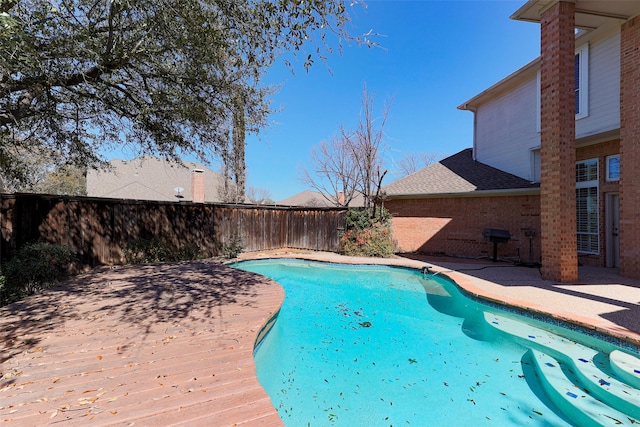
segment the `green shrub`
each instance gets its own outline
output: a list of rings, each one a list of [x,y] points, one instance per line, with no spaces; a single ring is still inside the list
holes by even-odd
[[[369,228],[371,225],[371,219],[369,213],[364,209],[349,209],[345,215],[345,230],[363,230]]]
[[[0,281],[0,298],[2,305],[15,301],[44,289],[66,277],[75,260],[75,254],[68,246],[41,242],[25,244],[12,259],[3,265],[3,277]]]
[[[194,244],[186,245],[179,248],[174,247],[165,240],[160,238],[152,238],[150,239],[138,239],[128,242],[123,251],[126,263],[131,264],[141,264],[161,262],[167,262],[182,261],[198,259],[200,256],[199,248]]]
[[[375,217],[372,218],[371,214],[366,208],[356,208],[348,210],[345,216],[345,230],[364,230],[370,228],[375,224],[381,224],[386,226],[390,225],[391,215],[388,210],[384,209],[376,208]]]
[[[236,258],[239,254],[243,252],[244,248],[244,244],[241,238],[235,233],[229,242],[229,243],[223,246],[222,250],[223,254],[226,258],[231,259]]]

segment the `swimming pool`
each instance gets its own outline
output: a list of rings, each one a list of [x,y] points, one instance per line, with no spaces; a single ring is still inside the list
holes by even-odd
[[[234,267],[262,274],[280,283],[286,294],[282,307],[269,331],[257,344],[255,352],[257,375],[284,423],[290,426],[459,426],[463,423],[498,426],[630,425],[640,418],[640,383],[640,366],[632,355],[607,342],[519,317],[466,297],[444,276],[425,275],[418,270],[398,267],[331,264],[300,260],[257,260],[234,263]]]

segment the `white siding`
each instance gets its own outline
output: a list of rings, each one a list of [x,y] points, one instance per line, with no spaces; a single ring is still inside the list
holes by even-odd
[[[538,90],[535,76],[514,88],[479,106],[475,114],[476,125],[474,145],[476,160],[529,180],[534,180],[531,150],[540,146],[540,135],[537,121],[539,117]],[[576,121],[576,137],[580,138],[620,128],[620,34],[619,30],[602,37],[589,41],[589,99],[588,116]]]
[[[531,149],[540,145],[540,137],[537,129],[537,87],[536,76],[533,77],[511,90],[480,106],[476,113],[475,148],[476,160],[528,180],[532,180]]]
[[[576,125],[576,137],[580,138],[619,128],[620,124],[620,116],[619,112],[620,100],[620,34],[618,30],[604,39],[591,41],[589,45],[589,113],[587,117],[577,120]]]

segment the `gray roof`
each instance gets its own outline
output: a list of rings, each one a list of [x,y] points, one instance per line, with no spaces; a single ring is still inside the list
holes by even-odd
[[[277,203],[280,205],[295,206],[318,207],[328,207],[333,206],[331,202],[326,199],[321,193],[308,190],[306,190],[301,192],[282,200]]]
[[[315,207],[336,207],[332,203],[323,196],[320,192],[308,190],[305,190],[278,202],[279,205],[292,206]],[[354,198],[349,205],[351,207],[360,207],[364,206],[364,199],[362,195],[358,193]]]
[[[412,174],[398,180],[383,188],[388,197],[399,196],[473,193],[481,191],[514,190],[519,189],[536,189],[540,185],[474,160],[472,156],[472,149],[468,148]]]
[[[223,184],[223,177],[197,162],[186,162],[177,163],[159,158],[146,156],[130,160],[124,160],[116,159],[109,162],[111,169],[103,170],[89,170],[87,174],[87,195],[91,197],[100,197],[142,200],[171,201],[192,201],[191,175],[194,169],[200,169],[204,171],[205,183],[205,202],[220,202],[219,189]],[[178,198],[175,189],[179,187],[183,189]]]

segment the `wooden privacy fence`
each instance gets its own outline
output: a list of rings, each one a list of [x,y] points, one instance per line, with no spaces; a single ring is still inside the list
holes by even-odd
[[[241,239],[244,252],[285,248],[331,251],[339,251],[339,231],[343,226],[345,209],[331,208],[303,208],[249,205],[231,205],[183,202],[179,203],[23,194],[0,194],[0,218],[1,232],[0,259],[9,259],[24,244],[35,240],[66,245],[78,253],[82,264],[92,266],[103,264],[117,264],[123,261],[123,250],[130,241],[160,237],[177,249],[195,245],[203,256],[216,256],[237,237]]]

